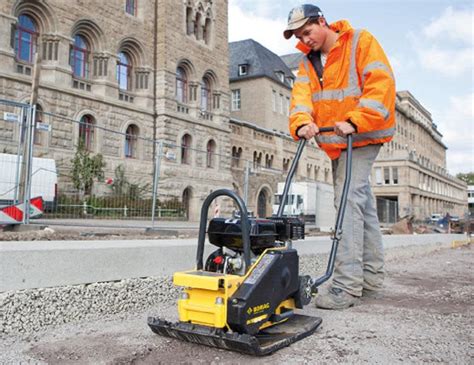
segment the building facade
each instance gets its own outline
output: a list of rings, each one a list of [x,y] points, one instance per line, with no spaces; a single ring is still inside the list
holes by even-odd
[[[447,173],[446,165],[446,152],[447,148],[442,141],[442,136],[433,122],[431,115],[415,98],[409,91],[398,91],[397,95],[396,106],[397,133],[391,142],[383,146],[372,171],[372,185],[377,201],[379,215],[384,222],[392,222],[399,217],[412,216],[418,220],[423,220],[435,213],[462,216],[467,212],[466,198],[467,188],[466,183]]]
[[[0,98],[28,103],[30,99],[35,57],[36,52],[41,56],[40,73],[37,107],[51,126],[51,132],[36,133],[34,155],[55,158],[62,177],[66,176],[73,154],[81,142],[90,152],[103,154],[106,163],[106,174],[111,174],[118,165],[124,165],[131,180],[140,181],[153,175],[156,144],[152,141],[161,140],[174,150],[170,159],[163,159],[161,167],[161,192],[182,198],[189,218],[197,220],[199,207],[204,196],[213,189],[233,186],[229,160],[220,159],[216,156],[230,154],[228,49],[227,30],[227,0],[216,1],[208,0],[114,0],[103,2],[88,0],[77,2],[62,0],[5,0],[0,3]],[[2,125],[0,134],[11,137],[0,139],[3,152],[14,153],[17,138],[7,125]],[[60,179],[59,189],[68,189],[67,177]],[[47,117],[47,112],[64,118]],[[110,134],[107,130],[119,131],[123,134]],[[67,124],[64,120],[81,122]]]

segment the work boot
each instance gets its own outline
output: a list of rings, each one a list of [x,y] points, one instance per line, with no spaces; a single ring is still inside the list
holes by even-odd
[[[315,303],[316,307],[324,309],[336,309],[336,310],[349,308],[354,305],[359,303],[359,298],[350,294],[343,290],[335,287],[331,287],[331,288],[316,296]]]
[[[362,298],[365,299],[380,299],[384,297],[384,293],[382,289],[376,290],[372,290],[364,288],[363,287],[362,294]]]

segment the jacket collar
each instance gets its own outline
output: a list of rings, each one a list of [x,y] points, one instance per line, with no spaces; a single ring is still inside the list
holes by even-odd
[[[345,20],[341,20],[333,23],[329,25],[330,29],[340,34],[340,38],[349,31],[353,29],[349,22]],[[296,46],[297,49],[306,55],[307,55],[311,52],[311,48],[305,45],[303,42],[299,41],[297,45]]]

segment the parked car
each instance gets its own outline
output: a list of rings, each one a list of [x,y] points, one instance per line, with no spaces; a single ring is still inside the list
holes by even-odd
[[[442,217],[442,215],[440,214],[432,214],[430,218],[430,223],[436,224]]]
[[[450,221],[453,222],[459,222],[460,220],[459,216],[453,215],[454,216],[450,216]]]

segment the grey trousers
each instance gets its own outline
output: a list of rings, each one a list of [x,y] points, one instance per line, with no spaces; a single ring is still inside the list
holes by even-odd
[[[382,145],[369,145],[353,149],[352,168],[352,175],[346,208],[344,216],[342,238],[340,242],[336,256],[332,285],[345,291],[355,296],[361,296],[362,289],[377,290],[382,287],[384,276],[384,258],[381,234],[376,209],[375,200],[370,186],[369,177],[374,162]],[[337,211],[339,206],[345,175],[345,167],[347,154],[344,150],[338,160],[332,160],[333,180],[335,195],[335,206]]]

